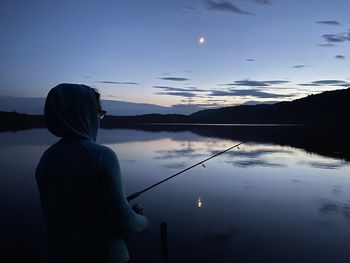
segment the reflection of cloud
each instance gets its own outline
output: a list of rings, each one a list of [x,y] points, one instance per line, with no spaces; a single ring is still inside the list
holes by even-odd
[[[194,158],[206,156],[207,155],[198,153],[198,149],[196,150],[188,148],[184,149],[174,150],[165,150],[167,151],[161,150],[157,151],[157,155],[158,154],[161,156],[156,156],[155,159],[167,160],[168,159],[177,159],[181,157]]]
[[[163,165],[165,168],[170,169],[175,169],[179,170],[180,169],[184,169],[186,167],[186,163],[182,162],[179,162],[175,163],[171,163]]]
[[[279,149],[257,149],[255,150],[250,150],[252,151],[246,150],[239,150],[227,152],[226,155],[234,159],[227,161],[227,162],[239,167],[264,166],[262,167],[282,167],[286,166],[284,164],[276,163],[264,159],[264,157],[275,154],[290,153],[291,153],[291,151]],[[216,154],[220,151],[212,151],[212,154]]]
[[[324,199],[326,200],[322,200],[319,208],[319,212],[323,215],[332,216],[340,214],[344,216],[345,219],[350,220],[350,204],[348,201],[347,203],[334,201],[329,199]]]
[[[339,185],[335,185],[332,191],[334,193],[332,194],[339,195],[341,193],[342,187]]]
[[[236,230],[234,229],[230,229],[232,230],[222,231],[213,231],[208,234],[207,237],[210,240],[219,243],[223,243],[228,241],[233,238],[236,234]]]
[[[311,161],[307,162],[305,161],[300,163],[308,165],[311,167],[319,169],[338,169],[344,166],[346,164],[340,161],[335,161],[335,160],[333,161]]]
[[[319,209],[319,212],[323,214],[330,214],[336,212],[338,212],[339,206],[338,208],[338,204],[335,204],[337,203],[330,201],[332,200],[326,200],[324,201],[323,201]]]
[[[256,149],[258,150],[253,150],[249,151],[241,150],[227,152],[226,155],[230,156],[231,157],[235,157],[252,158],[256,158],[268,155],[275,154],[280,154],[284,153],[289,154],[293,152],[291,151],[279,149]],[[213,151],[212,154],[215,154],[219,152],[220,151]]]
[[[307,162],[308,165],[314,168],[321,169],[338,169],[343,166],[344,166],[344,164],[340,162],[328,162],[330,163],[324,162],[319,162],[314,161],[310,162]]]
[[[338,21],[334,20],[327,20],[323,21],[317,21],[315,22],[319,24],[330,25],[341,25]]]
[[[211,0],[206,0],[202,1],[204,2],[208,10],[215,11],[228,12],[237,14],[252,15],[254,14],[242,10],[236,6],[232,3],[227,1],[219,1],[219,2]]]
[[[236,166],[243,168],[256,166],[269,167],[284,167],[284,165],[276,163],[274,163],[260,159],[255,159],[250,160],[249,159],[245,160],[241,160],[229,161],[226,163],[230,163]]]

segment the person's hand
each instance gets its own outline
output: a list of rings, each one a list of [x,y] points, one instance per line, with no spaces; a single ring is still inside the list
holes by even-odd
[[[139,204],[134,204],[132,207],[133,211],[138,214],[143,215],[143,207]]]

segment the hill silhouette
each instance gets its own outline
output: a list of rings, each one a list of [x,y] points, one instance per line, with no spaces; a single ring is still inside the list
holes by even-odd
[[[260,124],[307,124],[346,123],[349,115],[350,115],[350,88],[340,90],[328,91],[315,95],[310,95],[306,97],[288,102],[280,102],[275,104],[245,105],[204,110],[191,114],[190,116],[195,118],[208,120],[211,122],[223,123]]]
[[[315,95],[310,95],[306,97],[288,102],[281,102],[274,104],[246,105],[203,110],[189,115],[177,114],[150,114],[131,116],[113,116],[107,115],[101,124],[101,128],[115,128],[135,125],[150,124],[200,124],[198,123],[221,124],[293,124],[322,125],[349,126],[348,119],[350,115],[350,88],[340,90],[328,91]],[[33,128],[45,126],[43,116],[39,115],[31,115],[14,112],[0,112],[0,130],[16,130]]]

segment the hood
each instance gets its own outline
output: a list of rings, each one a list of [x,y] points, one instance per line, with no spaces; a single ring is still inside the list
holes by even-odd
[[[73,84],[60,84],[49,91],[46,99],[44,112],[46,125],[49,131],[56,136],[64,138],[86,138],[94,141],[96,140],[97,132],[99,125],[99,119],[97,113],[97,101],[93,89],[85,85]]]

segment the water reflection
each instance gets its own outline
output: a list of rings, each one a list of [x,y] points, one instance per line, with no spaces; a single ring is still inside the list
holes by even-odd
[[[197,206],[199,208],[203,208],[203,201],[201,197],[198,197]]]
[[[169,254],[172,262],[184,262],[184,256],[188,262],[334,262],[334,257],[339,262],[349,262],[350,253],[346,246],[350,243],[350,163],[341,159],[307,152],[299,148],[267,142],[259,143],[253,140],[240,147],[217,157],[181,175],[142,195],[137,201],[141,203],[152,224],[145,234],[136,238],[130,237],[129,244],[134,262],[157,262],[159,258],[159,223],[168,222]],[[41,155],[56,139],[43,130],[38,129],[14,133],[0,133],[0,182],[0,207],[2,214],[0,220],[1,240],[5,251],[0,257],[0,262],[6,262],[2,257],[6,255],[28,262],[35,258],[40,239],[41,216],[38,195],[34,178],[34,169]],[[98,137],[99,142],[109,146],[117,153],[120,161],[126,192],[129,194],[144,188],[237,143],[237,139],[223,138],[188,131],[174,132],[162,131],[158,133],[132,130],[101,130]],[[23,248],[23,254],[16,253],[18,247]]]

